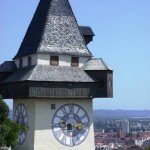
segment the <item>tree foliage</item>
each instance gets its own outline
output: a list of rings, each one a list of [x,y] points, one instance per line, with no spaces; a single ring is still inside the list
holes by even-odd
[[[150,150],[150,146],[146,148],[146,150]]]
[[[18,132],[21,130],[26,130],[26,127],[19,124],[13,121],[12,121],[8,118],[9,114],[9,108],[0,95],[0,147],[4,147],[5,146],[15,148],[18,142]]]

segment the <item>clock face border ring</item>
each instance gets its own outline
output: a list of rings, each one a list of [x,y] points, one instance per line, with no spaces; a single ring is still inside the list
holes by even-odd
[[[55,138],[59,143],[64,145],[65,146],[70,147],[74,147],[79,145],[85,141],[85,140],[88,136],[90,129],[90,119],[88,114],[86,110],[81,106],[77,104],[73,103],[68,103],[66,104],[65,104],[59,107],[55,112],[52,118],[52,131]],[[54,119],[57,118],[57,113],[60,113],[60,111],[64,112],[61,110],[65,107],[69,106],[67,107],[71,106],[75,107],[76,106],[79,111],[80,109],[83,114],[84,112],[85,117],[87,120],[87,122],[85,122],[89,125],[85,125],[84,122],[80,121],[82,122],[77,122],[77,126],[82,128],[82,131],[85,131],[84,132],[84,133],[82,132],[81,135],[79,131],[80,136],[76,135],[78,138],[82,138],[80,139],[78,139],[74,144],[74,136],[72,136],[72,145],[70,142],[70,145],[66,143],[63,143],[57,136],[55,132],[58,132],[56,131],[55,130],[55,126],[54,128],[55,124],[54,126],[55,122]],[[57,124],[57,128],[60,128],[58,129],[63,131],[61,131],[64,136],[66,136],[66,135],[63,130],[63,127],[61,129],[60,125],[60,122],[58,123]],[[69,113],[68,111],[66,115],[65,113],[64,116],[62,116],[63,119],[65,115],[67,116],[69,114],[73,114],[73,113],[69,111]],[[76,114],[75,112],[74,112],[76,116],[79,112],[77,110]],[[64,122],[62,122],[61,121],[62,125],[63,126]],[[67,127],[67,124],[66,125]],[[72,131],[73,133],[73,130]],[[69,139],[69,136],[68,137]]]

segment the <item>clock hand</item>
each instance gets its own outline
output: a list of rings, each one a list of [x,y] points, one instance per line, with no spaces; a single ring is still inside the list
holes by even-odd
[[[59,124],[62,128],[64,126],[62,125],[67,126],[67,124],[62,121],[64,120],[60,120]]]
[[[71,125],[79,130],[83,129],[84,127],[84,125],[82,124],[73,124]]]

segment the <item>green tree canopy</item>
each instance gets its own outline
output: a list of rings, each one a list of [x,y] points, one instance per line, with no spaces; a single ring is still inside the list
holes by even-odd
[[[0,147],[4,147],[5,146],[15,148],[18,142],[18,132],[21,130],[26,130],[26,127],[19,124],[13,121],[12,121],[8,118],[9,114],[9,108],[5,102],[4,101],[2,97],[0,95]]]

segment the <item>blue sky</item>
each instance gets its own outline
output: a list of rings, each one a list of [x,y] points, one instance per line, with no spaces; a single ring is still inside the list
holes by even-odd
[[[142,109],[150,109],[150,57],[150,1],[148,0],[78,0],[70,0],[71,5],[79,25],[86,25],[91,26],[95,34],[94,41],[88,45],[90,50],[96,58],[103,58],[111,67],[114,71],[114,97],[110,99],[94,99],[93,102],[94,109]],[[22,41],[28,26],[31,20],[39,1],[40,0],[27,0],[23,1],[17,0],[0,0],[0,64],[7,60],[11,60],[17,52]],[[12,102],[7,100],[7,101],[11,107]]]

